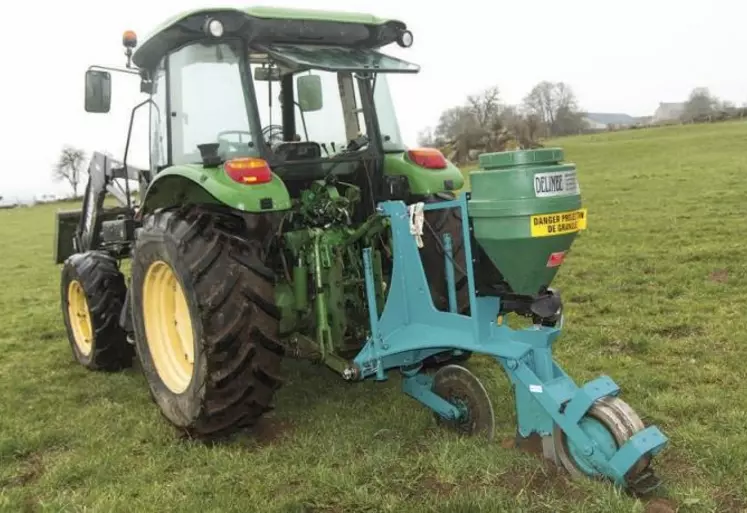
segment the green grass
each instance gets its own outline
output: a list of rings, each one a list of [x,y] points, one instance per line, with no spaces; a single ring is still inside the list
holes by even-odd
[[[458,437],[435,427],[431,414],[399,392],[399,381],[346,385],[329,371],[300,362],[286,363],[288,383],[277,396],[277,411],[253,434],[228,444],[205,446],[179,439],[151,402],[144,379],[136,370],[115,374],[89,373],[72,361],[59,312],[59,269],[51,263],[54,212],[60,205],[0,212],[0,391],[0,511],[202,512],[376,512],[380,511],[489,512],[643,512],[646,505],[603,483],[570,480],[545,468],[537,458],[503,446],[514,433],[514,411],[506,380],[498,368],[480,357],[469,364],[487,384],[494,397],[498,434],[493,444]],[[556,141],[578,166],[583,194],[589,210],[589,229],[576,242],[556,282],[567,304],[567,326],[556,347],[556,358],[578,382],[608,373],[622,386],[624,399],[671,438],[671,444],[655,463],[666,487],[659,492],[685,512],[737,512],[747,508],[747,329],[747,237],[747,123],[728,123],[593,135]]]

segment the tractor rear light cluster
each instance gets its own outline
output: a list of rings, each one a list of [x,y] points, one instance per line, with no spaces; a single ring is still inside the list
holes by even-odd
[[[411,161],[419,166],[429,169],[445,169],[447,166],[447,162],[443,154],[439,150],[431,148],[420,148],[418,149],[413,149],[408,151],[408,157]]]
[[[269,166],[265,160],[256,158],[239,158],[227,161],[224,165],[224,170],[229,177],[236,182],[251,185],[267,183],[272,180],[272,173]]]

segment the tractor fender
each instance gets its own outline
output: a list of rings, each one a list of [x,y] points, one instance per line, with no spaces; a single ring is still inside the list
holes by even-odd
[[[447,161],[447,167],[443,169],[426,169],[417,165],[408,158],[406,152],[400,153],[388,153],[384,160],[384,176],[404,176],[407,180],[410,194],[421,196],[430,195],[450,191],[457,191],[464,186],[465,180],[461,170],[452,163]]]
[[[214,168],[206,168],[201,165],[176,165],[160,171],[150,183],[142,200],[141,216],[160,208],[168,208],[190,203],[195,204],[211,203],[224,205],[243,212],[260,213],[287,210],[291,207],[290,195],[283,181],[273,172],[271,182],[259,184],[243,184],[235,182],[228,177],[221,166]]]

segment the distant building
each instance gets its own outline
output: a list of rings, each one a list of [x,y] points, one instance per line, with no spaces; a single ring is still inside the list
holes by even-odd
[[[0,197],[0,209],[9,209],[14,208],[18,206],[18,202],[14,200],[12,200],[8,198]]]
[[[685,109],[685,103],[682,102],[678,103],[672,103],[660,102],[659,106],[653,116],[652,123],[657,124],[675,122],[679,121]]]
[[[617,129],[629,127],[636,124],[636,119],[627,114],[619,113],[587,113],[584,119],[588,130],[597,131],[612,129]]]

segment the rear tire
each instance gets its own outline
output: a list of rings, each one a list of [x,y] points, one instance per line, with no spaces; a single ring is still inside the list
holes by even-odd
[[[425,212],[425,219],[423,233],[424,246],[420,251],[421,257],[435,307],[443,312],[449,310],[445,265],[445,255],[443,245],[443,234],[449,233],[452,240],[452,256],[455,264],[454,271],[454,278],[456,286],[457,306],[457,312],[463,313],[469,310],[469,300],[467,278],[465,273],[466,269],[462,231],[461,210],[454,208],[449,209],[431,210]],[[441,193],[436,195],[425,198],[424,203],[434,203],[453,200],[455,196],[449,193]]]
[[[452,240],[452,256],[454,265],[454,275],[456,294],[457,312],[463,314],[469,313],[469,292],[466,272],[467,268],[461,212],[458,208],[426,211],[423,233],[424,247],[420,250],[424,269],[433,299],[434,305],[438,310],[445,311],[449,310],[445,265],[445,254],[443,244],[443,234],[449,233]],[[495,279],[499,274],[491,262],[485,262],[486,257],[479,246],[473,245],[473,256],[479,256],[481,264],[475,271],[477,286],[486,279]],[[439,367],[448,363],[465,362],[471,357],[471,352],[464,352],[458,356],[447,352],[434,355],[423,362],[426,368]],[[453,200],[456,196],[448,191],[424,198],[424,203],[433,203]]]
[[[127,291],[124,276],[119,270],[116,259],[103,252],[96,251],[74,254],[65,261],[61,274],[61,302],[64,322],[73,356],[77,362],[90,370],[115,371],[131,366],[134,354],[134,347],[127,342],[126,334],[118,322]]]
[[[153,398],[169,421],[195,439],[222,437],[252,425],[270,409],[275,390],[280,386],[280,366],[283,351],[278,340],[278,312],[274,305],[274,274],[264,263],[266,245],[261,240],[269,230],[266,216],[253,216],[254,226],[250,231],[243,220],[223,210],[216,211],[205,207],[193,207],[176,211],[161,211],[148,217],[138,238],[132,266],[132,314],[138,355]]]
[[[457,310],[460,314],[469,312],[469,301],[468,282],[466,274],[467,266],[462,225],[461,210],[457,208],[426,211],[423,235],[424,246],[421,250],[421,256],[436,308],[444,311],[448,310],[448,300],[445,269],[445,258],[442,238],[445,233],[450,233],[452,241],[452,258],[455,263],[454,274],[457,296]],[[496,295],[495,285],[503,282],[503,277],[484,251],[478,244],[472,244],[473,258],[477,260],[474,270],[477,291]],[[424,203],[433,203],[454,200],[455,194],[444,192],[425,198]]]

